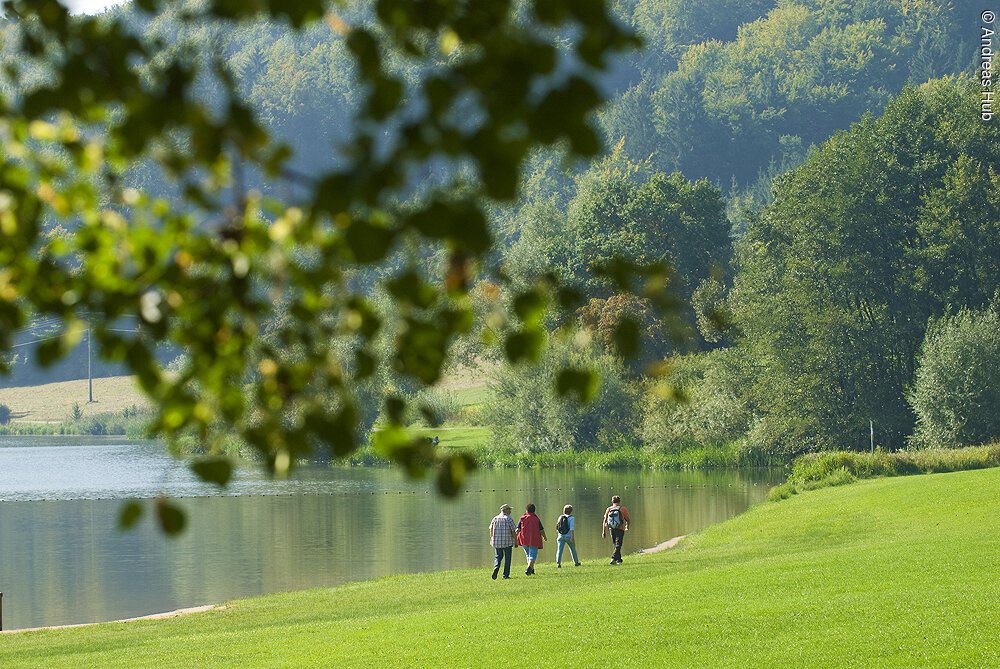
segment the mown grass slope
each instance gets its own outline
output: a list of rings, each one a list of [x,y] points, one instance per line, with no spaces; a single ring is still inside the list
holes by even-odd
[[[561,666],[584,667],[971,667],[1000,665],[1000,645],[995,623],[1000,613],[1000,544],[995,517],[1000,491],[1000,469],[868,481],[806,493],[777,503],[767,503],[686,541],[675,551],[628,558],[619,568],[596,562],[558,571],[549,563],[530,579],[517,570],[512,581],[490,581],[487,569],[396,577],[340,587],[237,601],[220,610],[176,619],[13,634],[0,637],[1,667],[415,667]]]

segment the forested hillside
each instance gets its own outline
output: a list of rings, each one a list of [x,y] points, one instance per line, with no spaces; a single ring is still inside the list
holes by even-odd
[[[919,84],[940,76],[971,71],[975,14],[953,2],[882,0],[856,3],[839,0],[788,0],[774,3],[750,0],[708,0],[704,2],[641,0],[631,9],[631,20],[645,34],[649,48],[634,59],[634,76],[628,88],[607,108],[602,120],[609,138],[625,137],[627,154],[635,160],[652,156],[657,168],[668,172],[679,169],[691,178],[709,177],[727,188],[732,181],[743,187],[771,168],[800,160],[805,150],[858,119],[866,112],[878,113],[905,84]]]

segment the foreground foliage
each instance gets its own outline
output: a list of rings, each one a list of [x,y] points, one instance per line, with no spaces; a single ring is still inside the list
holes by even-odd
[[[494,583],[488,578],[486,546],[481,570],[402,576],[340,587],[237,601],[220,610],[176,619],[19,634],[2,637],[0,663],[9,668],[45,666],[54,669],[87,666],[150,667],[473,666],[495,666],[496,657],[469,650],[495,647],[497,638],[512,635],[531,649],[531,663],[540,666],[608,667],[608,628],[628,630],[628,639],[614,650],[618,666],[724,667],[834,667],[995,666],[1000,660],[993,621],[1000,615],[1000,589],[992,576],[1000,567],[1000,542],[995,535],[994,501],[1000,492],[1000,468],[986,471],[879,480],[814,492],[779,504],[765,504],[683,542],[678,550],[646,556],[628,556],[620,568],[591,561],[579,568],[558,570],[543,560],[535,577]]]
[[[603,99],[596,82],[611,54],[639,45],[636,36],[613,20],[603,1],[463,2],[408,3],[391,0],[331,8],[324,0],[178,3],[161,0],[136,0],[137,16],[167,29],[142,35],[124,14],[72,17],[58,0],[3,1],[5,55],[11,55],[0,88],[0,354],[7,354],[30,317],[46,316],[59,324],[58,335],[38,345],[39,363],[53,363],[91,332],[103,355],[128,367],[157,408],[154,430],[171,441],[193,433],[212,451],[235,432],[278,474],[318,448],[342,457],[358,446],[368,403],[357,395],[383,363],[418,386],[439,380],[451,340],[472,327],[468,291],[477,263],[492,245],[486,203],[515,199],[522,164],[533,147],[560,144],[572,157],[594,156],[602,147],[592,114]],[[290,149],[271,134],[243,96],[220,42],[190,43],[182,27],[210,25],[219,30],[267,20],[320,30],[349,54],[357,77],[356,125],[330,152],[323,169],[303,174],[290,162]],[[397,429],[378,442],[383,453],[415,475],[437,466],[440,492],[453,495],[471,462],[458,455],[442,457]],[[536,313],[545,309],[556,292],[536,285],[523,290],[506,350],[512,362],[536,357],[543,342]],[[152,163],[172,195],[145,192],[131,168]],[[157,357],[157,342],[169,342],[186,354],[175,374],[167,375]],[[222,457],[196,470],[205,479],[225,484],[232,468]],[[395,307],[382,315],[371,300],[376,277]],[[266,179],[292,194],[281,203],[252,187]],[[401,424],[406,402],[391,396],[386,409],[392,422]],[[376,339],[390,338],[388,361],[376,359]],[[139,324],[126,330],[114,325],[127,316]],[[198,91],[214,90],[208,101]]]

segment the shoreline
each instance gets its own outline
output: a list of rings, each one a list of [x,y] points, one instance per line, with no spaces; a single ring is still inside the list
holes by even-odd
[[[173,618],[197,613],[201,613],[225,608],[224,604],[213,605],[213,604],[182,608],[166,612],[115,620],[25,628],[6,630],[0,630],[0,634],[12,634],[26,632],[75,628],[114,623],[127,623],[146,620],[156,620]],[[689,535],[680,535],[649,548],[639,549],[636,555],[653,554],[674,548]]]
[[[224,605],[209,604],[199,606],[176,609],[171,611],[145,615],[116,620],[69,624],[5,630],[0,631],[0,634],[12,634],[24,632],[65,629],[84,627],[103,624],[118,623],[127,623],[146,620],[156,620],[173,618],[191,614],[223,609]]]

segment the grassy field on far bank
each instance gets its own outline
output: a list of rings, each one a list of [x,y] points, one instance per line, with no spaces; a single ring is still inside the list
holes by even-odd
[[[38,423],[71,421],[74,404],[78,405],[84,417],[110,413],[119,414],[125,409],[134,405],[141,408],[149,406],[149,402],[139,388],[134,376],[119,376],[117,377],[95,378],[93,382],[93,403],[88,402],[89,395],[88,380],[83,379],[32,386],[0,389],[0,402],[11,409],[13,422]]]
[[[0,388],[0,403],[8,406],[11,410],[13,423],[57,423],[71,420],[74,405],[78,405],[84,417],[89,417],[102,414],[119,414],[125,409],[134,406],[145,408],[150,406],[150,402],[142,392],[133,376],[93,378],[93,392],[94,402],[87,402],[90,395],[87,378],[29,386]],[[489,402],[491,396],[486,372],[461,369],[442,382],[442,390],[452,396],[460,407],[480,406]]]
[[[864,481],[806,493],[780,502],[764,504],[685,541],[676,551],[628,557],[618,568],[590,560],[579,568],[555,570],[548,547],[534,578],[517,572],[511,581],[491,581],[487,569],[402,576],[346,586],[234,601],[221,610],[174,619],[13,634],[0,637],[0,664],[7,669],[22,667],[316,667],[321,666],[438,667],[546,666],[601,667],[972,667],[1000,665],[1000,646],[994,626],[1000,611],[1000,538],[995,531],[995,508],[1000,489],[1000,469]]]

